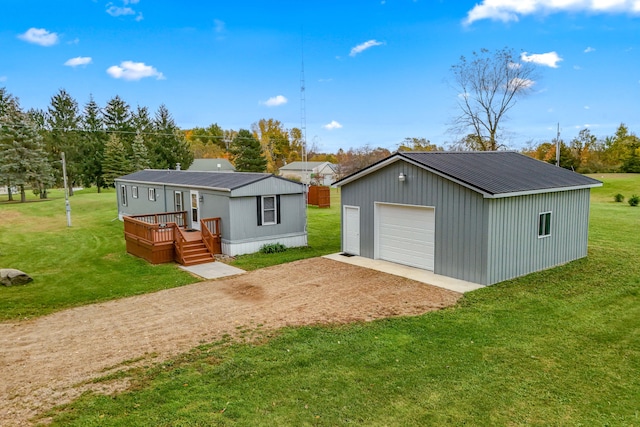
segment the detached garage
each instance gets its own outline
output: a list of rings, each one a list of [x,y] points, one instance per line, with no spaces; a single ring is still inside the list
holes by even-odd
[[[513,152],[400,152],[334,183],[341,188],[342,208],[342,248],[345,253],[384,260],[419,268],[463,280],[488,285],[571,261],[586,256],[588,227],[590,188],[602,185],[599,181]]]

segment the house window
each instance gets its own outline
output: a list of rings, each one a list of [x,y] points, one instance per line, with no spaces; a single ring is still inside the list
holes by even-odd
[[[148,191],[148,197],[149,201],[155,201],[156,199],[156,192],[155,188],[149,188]]]
[[[174,196],[174,200],[175,212],[179,212],[183,211],[183,197],[182,192],[178,191],[175,191]]]
[[[539,214],[538,233],[538,238],[550,236],[551,213],[551,212],[545,212]]]
[[[125,185],[121,185],[120,189],[121,201],[122,206],[127,206],[127,198],[126,187]]]
[[[132,186],[132,197],[136,199],[138,198],[138,187],[136,186]]]
[[[280,223],[280,196],[257,196],[258,218],[258,226],[267,225],[272,225]]]

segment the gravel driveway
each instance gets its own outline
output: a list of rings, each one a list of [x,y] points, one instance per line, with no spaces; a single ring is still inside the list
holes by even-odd
[[[189,350],[202,343],[215,341],[228,334],[234,337],[239,329],[276,329],[285,326],[368,321],[385,317],[418,315],[455,304],[462,294],[392,275],[323,258],[314,258],[267,268],[228,278],[213,280],[143,295],[70,309],[28,321],[0,323],[0,425],[26,425],[30,418],[58,404],[69,402],[88,389],[106,393],[126,389],[126,382],[85,384],[89,380],[132,367],[127,361],[137,360],[136,365],[157,363]]]

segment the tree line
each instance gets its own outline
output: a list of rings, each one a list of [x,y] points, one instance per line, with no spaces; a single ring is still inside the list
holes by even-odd
[[[13,200],[12,188],[18,190],[22,202],[26,199],[24,190],[29,189],[46,199],[48,189],[62,185],[61,152],[65,153],[69,195],[76,186],[97,186],[98,190],[112,186],[115,178],[145,168],[162,169],[188,168],[195,158],[228,158],[239,171],[266,172],[276,173],[283,165],[304,159],[311,161],[326,161],[336,164],[338,176],[346,176],[390,155],[388,148],[366,146],[330,153],[321,153],[314,144],[306,146],[302,132],[299,128],[286,129],[280,121],[273,119],[262,119],[252,124],[249,129],[225,130],[215,123],[207,127],[183,130],[178,127],[165,105],[160,105],[153,116],[144,105],[133,108],[117,95],[101,107],[91,98],[81,109],[77,101],[63,88],[53,96],[46,110],[22,110],[18,99],[0,86],[0,184],[9,188],[9,200]],[[553,140],[529,145],[521,152],[537,159],[556,164],[556,147],[560,149],[560,166],[582,173],[613,172],[640,172],[640,139],[622,123],[613,136],[598,138],[588,129],[583,129],[571,141]],[[448,146],[448,150],[493,150],[507,148],[500,141],[498,133],[494,132],[488,137],[480,133],[473,133]],[[404,138],[394,149],[420,151],[445,150],[424,138]]]
[[[62,177],[61,152],[65,154],[69,193],[73,194],[74,186],[97,186],[98,190],[112,186],[115,178],[145,168],[175,168],[178,163],[188,166],[193,160],[193,155],[182,131],[176,124],[166,106],[161,105],[152,117],[147,107],[138,106],[135,110],[118,96],[112,97],[102,109],[91,96],[81,110],[77,101],[63,88],[51,98],[50,104],[46,110],[32,109],[23,112],[17,97],[0,87],[0,185],[6,185],[9,190],[9,200],[13,200],[12,189],[16,189],[20,193],[21,201],[25,201],[25,189],[30,188],[42,198],[46,198],[48,189],[61,185]]]

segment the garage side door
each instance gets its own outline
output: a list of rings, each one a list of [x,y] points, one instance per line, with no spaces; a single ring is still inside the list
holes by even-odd
[[[429,270],[434,270],[435,232],[435,213],[434,208],[403,205],[377,204],[376,239],[378,252],[377,258],[397,263]]]

